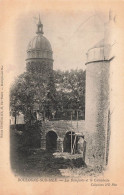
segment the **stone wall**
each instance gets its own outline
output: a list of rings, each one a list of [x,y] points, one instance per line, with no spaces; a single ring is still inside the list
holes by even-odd
[[[70,122],[72,121],[63,120],[60,120],[56,121],[47,121],[47,122],[43,124],[43,128],[45,129],[45,133],[47,133],[47,132],[52,130],[56,132],[58,136],[59,137],[64,138],[64,137],[66,133],[66,132],[70,131],[86,133],[85,132],[85,121],[83,120],[78,121],[78,131],[77,130],[77,121],[74,121]]]
[[[41,149],[46,149],[46,136],[49,131],[52,131],[56,133],[57,135],[57,151],[62,152],[63,152],[63,144],[64,138],[67,132],[72,131],[76,133],[77,132],[81,132],[79,133],[85,134],[85,121],[83,120],[78,121],[78,131],[77,128],[77,121],[57,120],[59,121],[48,121],[44,123],[43,124],[42,128],[43,132],[41,139]]]

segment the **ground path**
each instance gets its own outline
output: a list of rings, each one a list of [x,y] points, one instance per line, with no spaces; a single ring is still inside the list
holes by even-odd
[[[40,149],[28,150],[30,149],[22,149],[19,151],[14,152],[12,160],[12,167],[14,171],[17,175],[20,175],[28,177],[35,177],[33,176],[40,177],[48,176],[51,177],[61,177],[62,175],[62,169],[65,170],[69,168],[70,169],[72,169],[76,167],[82,167],[85,165],[82,159],[83,158],[73,159],[75,160],[70,159],[66,159],[62,157],[56,158],[53,154],[52,152],[44,151]]]

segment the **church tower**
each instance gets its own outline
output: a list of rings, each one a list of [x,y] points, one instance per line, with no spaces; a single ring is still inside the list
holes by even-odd
[[[50,42],[48,40],[44,35],[43,37],[44,32],[43,31],[43,24],[41,22],[40,17],[39,15],[39,20],[37,25],[37,29],[36,33],[37,35],[30,41],[28,45],[27,52],[26,67],[27,71],[34,73],[40,73],[44,76],[50,76],[51,72],[52,74],[53,66],[53,54]]]
[[[48,117],[48,119],[51,115],[52,109],[54,108],[55,102],[55,87],[54,83],[53,66],[53,53],[51,45],[49,41],[43,34],[44,34],[43,29],[43,25],[41,22],[40,17],[39,15],[39,20],[37,25],[36,36],[34,36],[32,40],[29,42],[27,50],[26,69],[30,76],[31,74],[32,78],[32,82],[34,80],[35,85],[34,100],[33,98],[34,103],[32,103],[33,107],[33,111],[34,110],[44,113],[44,117]]]

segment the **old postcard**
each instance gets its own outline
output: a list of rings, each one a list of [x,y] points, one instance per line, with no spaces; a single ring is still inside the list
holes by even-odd
[[[22,194],[27,195],[98,195],[102,194],[109,195],[124,195],[124,133],[123,129],[124,103],[124,70],[123,66],[124,56],[124,1],[87,1],[83,0],[59,1],[54,0],[50,1],[18,0],[4,0],[0,2],[0,51],[1,55],[0,74],[0,180],[0,195],[18,195]]]

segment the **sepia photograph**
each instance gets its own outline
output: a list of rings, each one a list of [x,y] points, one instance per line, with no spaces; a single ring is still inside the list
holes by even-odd
[[[124,125],[124,70],[123,66],[124,58],[124,2],[120,0],[112,0],[108,1],[102,0],[94,0],[90,1],[82,0],[11,0],[0,0],[0,66],[0,195],[80,195],[84,194],[89,195],[124,195],[124,133],[123,129]]]
[[[113,51],[116,44],[116,40],[112,32],[116,25],[116,14],[110,9],[105,12],[101,12],[97,9],[90,12],[86,11],[80,12],[74,12],[73,15],[60,13],[51,12],[27,13],[19,16],[16,22],[15,37],[16,47],[15,55],[17,65],[11,85],[10,90],[10,153],[11,169],[15,175],[26,177],[61,177],[74,178],[88,176],[92,176],[96,177],[104,173],[108,165],[109,161],[111,134],[111,120],[112,110],[110,107],[110,94],[111,90],[110,77],[110,70],[114,60],[115,56]]]

